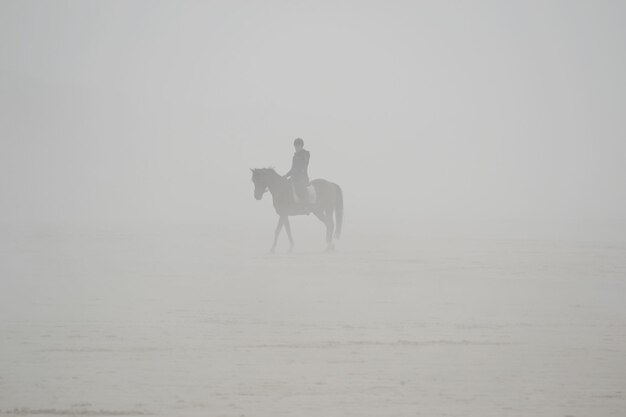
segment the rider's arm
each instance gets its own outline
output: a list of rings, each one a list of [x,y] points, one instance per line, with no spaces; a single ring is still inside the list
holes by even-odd
[[[292,165],[290,170],[284,175],[283,174],[283,178],[287,178],[293,175],[294,169],[296,165],[296,159],[295,154],[292,160]]]

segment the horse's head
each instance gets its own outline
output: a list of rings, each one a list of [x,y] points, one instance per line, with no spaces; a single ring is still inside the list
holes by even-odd
[[[261,200],[263,195],[268,189],[268,183],[267,176],[265,170],[261,169],[251,169],[252,173],[252,181],[255,187],[254,192],[254,196],[256,200]]]

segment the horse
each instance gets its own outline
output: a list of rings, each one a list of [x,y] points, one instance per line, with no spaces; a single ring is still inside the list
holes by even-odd
[[[265,192],[269,190],[272,196],[274,208],[279,217],[278,223],[275,230],[273,244],[269,252],[274,253],[280,232],[284,226],[290,243],[289,252],[293,250],[294,245],[289,220],[289,216],[309,214],[304,207],[296,202],[291,181],[282,177],[272,168],[251,169],[254,186],[254,196],[256,200],[261,200]],[[342,230],[343,216],[343,193],[339,185],[323,179],[316,179],[309,182],[315,189],[316,196],[315,203],[310,206],[310,210],[326,227],[326,251],[334,250],[333,235],[333,230],[335,239],[339,239]],[[335,216],[335,222],[333,218],[333,212]]]

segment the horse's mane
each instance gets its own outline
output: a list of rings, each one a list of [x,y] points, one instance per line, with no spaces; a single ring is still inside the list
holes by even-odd
[[[254,171],[258,171],[262,173],[272,173],[278,175],[278,174],[273,166],[269,166],[271,167],[257,168],[255,168]]]

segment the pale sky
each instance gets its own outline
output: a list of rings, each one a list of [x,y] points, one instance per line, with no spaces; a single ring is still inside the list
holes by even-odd
[[[142,223],[252,224],[274,222],[270,200],[254,201],[249,167],[275,166],[282,174],[290,168],[293,138],[302,137],[311,153],[310,177],[335,181],[344,188],[347,226],[390,225],[404,231],[437,225],[541,234],[548,228],[553,236],[570,235],[597,240],[605,236],[625,239],[626,226],[626,3],[618,1],[377,1],[262,1],[0,1],[0,225],[74,224],[85,225],[120,225]]]

